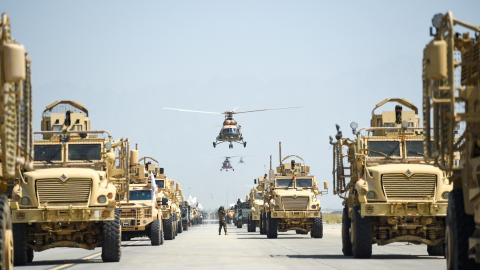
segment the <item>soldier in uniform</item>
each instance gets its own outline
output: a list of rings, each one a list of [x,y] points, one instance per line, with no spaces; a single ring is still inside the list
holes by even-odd
[[[227,234],[226,219],[226,213],[223,206],[220,206],[219,210],[218,210],[219,228],[219,235],[221,235],[221,233],[222,227],[223,227],[225,235]]]

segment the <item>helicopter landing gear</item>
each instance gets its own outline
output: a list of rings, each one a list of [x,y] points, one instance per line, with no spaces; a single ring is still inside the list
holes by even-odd
[[[233,149],[233,144],[231,142],[229,145],[229,149]]]
[[[213,142],[213,147],[215,148],[217,144],[216,142]]]
[[[243,142],[244,149],[246,147],[247,143],[248,142]]]

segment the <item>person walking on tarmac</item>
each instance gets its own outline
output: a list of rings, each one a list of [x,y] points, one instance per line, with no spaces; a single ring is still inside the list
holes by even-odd
[[[221,207],[218,210],[219,228],[219,235],[221,235],[221,233],[222,227],[223,227],[225,235],[227,234],[226,217],[226,213],[223,206],[219,206]]]

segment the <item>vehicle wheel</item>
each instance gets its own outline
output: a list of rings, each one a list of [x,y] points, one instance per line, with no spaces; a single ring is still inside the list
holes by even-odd
[[[446,230],[447,246],[446,256],[447,260],[447,270],[470,270],[479,269],[480,265],[476,264],[472,259],[469,259],[468,255],[469,237],[473,234],[474,228],[474,224],[473,217],[465,214],[463,192],[461,189],[454,189],[449,194],[447,216],[447,226]]]
[[[270,217],[272,216],[268,212],[267,217],[267,238],[272,239],[274,239],[278,237],[278,220]]]
[[[236,227],[238,228],[242,228],[242,224],[243,225],[241,221],[237,221]]]
[[[173,240],[174,238],[173,228],[172,217],[168,218],[170,219],[163,220],[164,235],[164,239],[167,240]]]
[[[348,208],[346,205],[343,209],[342,218],[342,228],[341,232],[342,236],[342,251],[345,257],[346,256],[351,256],[353,255],[352,250],[352,245],[350,235],[351,221],[348,215]]]
[[[181,221],[180,221],[177,223],[178,233],[183,233],[183,226]]]
[[[315,218],[313,221],[313,223],[311,233],[311,237],[314,238],[323,238],[323,223],[322,218]]]
[[[117,210],[115,210],[115,219],[112,221],[107,221],[103,223],[103,234],[102,253],[101,255],[103,262],[119,262],[121,257],[121,229],[120,212]]]
[[[360,211],[360,207],[356,206],[353,210],[353,217],[351,227],[352,253],[355,258],[370,258],[372,254],[372,227],[369,218],[365,217],[361,217]]]
[[[131,236],[128,232],[122,232],[121,239],[122,237],[122,241],[130,241],[132,237]]]
[[[266,233],[266,220],[265,215],[263,212],[260,217],[260,234],[265,235]]]
[[[29,247],[28,249],[27,247],[27,255],[28,263],[32,263],[34,258],[34,251],[33,249]]]
[[[431,246],[427,246],[427,251],[429,256],[445,256],[445,244],[443,243],[439,243],[441,244]]]
[[[162,244],[162,239],[161,225],[160,220],[154,220],[150,226],[150,235],[151,245],[154,246],[158,246]]]
[[[0,224],[1,228],[0,237],[0,269],[9,269],[7,270],[13,269],[14,251],[13,239],[14,237],[12,229],[11,214],[8,202],[8,198],[2,194],[0,197]]]
[[[26,265],[28,262],[28,257],[27,234],[27,228],[26,224],[13,224],[13,229],[14,259],[14,265],[19,266]]]

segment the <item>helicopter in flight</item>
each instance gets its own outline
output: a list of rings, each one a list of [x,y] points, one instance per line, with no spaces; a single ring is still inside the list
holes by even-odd
[[[247,143],[244,139],[241,131],[241,127],[233,117],[236,114],[240,114],[256,112],[276,110],[297,109],[301,107],[292,107],[274,108],[262,109],[243,111],[238,111],[234,110],[226,111],[222,113],[218,112],[214,112],[194,110],[182,109],[178,108],[164,107],[163,110],[168,110],[184,112],[200,113],[209,114],[224,115],[225,118],[223,122],[222,127],[213,144],[214,149],[218,145],[224,143],[228,143],[231,150],[233,147],[233,143],[238,143],[246,147]]]
[[[230,159],[234,157],[230,156],[226,156],[224,162],[223,160],[222,167],[221,166],[220,171],[223,171],[224,170],[228,172],[230,170],[235,171],[232,165],[231,164]]]

